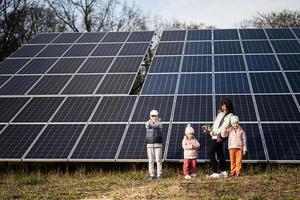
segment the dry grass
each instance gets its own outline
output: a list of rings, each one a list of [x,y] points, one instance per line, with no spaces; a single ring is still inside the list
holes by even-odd
[[[191,180],[184,180],[179,168],[173,168],[165,169],[164,179],[160,181],[146,181],[147,171],[143,170],[133,169],[122,172],[120,170],[102,171],[97,169],[87,173],[83,168],[72,173],[54,171],[41,173],[37,170],[30,172],[19,172],[15,170],[10,172],[2,173],[0,184],[0,199],[187,199],[191,198],[198,199],[300,199],[300,166],[278,166],[263,170],[257,167],[251,167],[244,172],[243,176],[239,177],[214,180],[206,178],[206,174],[210,172],[205,169],[199,169],[198,176]]]

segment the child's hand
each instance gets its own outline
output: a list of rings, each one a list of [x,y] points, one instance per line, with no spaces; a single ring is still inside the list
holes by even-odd
[[[243,157],[245,155],[247,151],[243,150]]]

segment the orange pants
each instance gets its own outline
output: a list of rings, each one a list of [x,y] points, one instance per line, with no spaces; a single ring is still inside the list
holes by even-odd
[[[233,175],[240,175],[241,171],[242,163],[243,153],[242,149],[234,148],[233,149],[229,149],[230,159],[230,174]]]

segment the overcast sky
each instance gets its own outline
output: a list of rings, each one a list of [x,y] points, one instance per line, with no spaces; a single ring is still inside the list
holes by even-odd
[[[279,10],[284,9],[300,9],[300,0],[205,0],[207,1],[201,0],[135,0],[135,3],[142,8],[145,13],[150,13],[152,16],[157,14],[161,16],[165,19],[173,19],[175,18],[181,21],[199,23],[205,23],[209,25],[214,25],[219,28],[227,28],[236,27],[239,22],[244,19],[250,19],[258,13],[256,12],[266,12]]]

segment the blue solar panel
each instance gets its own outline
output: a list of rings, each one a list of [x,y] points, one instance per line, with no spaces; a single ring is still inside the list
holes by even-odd
[[[274,55],[246,55],[246,59],[249,71],[280,71],[280,68],[278,63]]]
[[[221,30],[215,29],[213,32],[214,36],[214,40],[237,40],[239,39],[237,30],[235,29],[225,29]]]
[[[276,41],[271,41],[276,53],[300,53],[300,45],[298,41],[296,40],[274,40]]]
[[[292,55],[278,55],[278,58],[280,62],[283,69],[286,70],[300,70],[300,54],[296,54]]]
[[[131,88],[136,76],[135,74],[107,74],[101,84],[96,93],[99,94],[129,94]]]
[[[212,74],[182,74],[180,78],[179,89],[178,93],[181,94],[211,94],[212,92]]]
[[[103,77],[103,75],[75,75],[65,88],[62,93],[65,94],[92,94],[95,90]]]
[[[130,32],[109,32],[109,34],[108,32],[102,41],[103,42],[124,42],[127,38]]]
[[[46,46],[44,45],[28,45],[24,46],[19,49],[14,53],[10,56],[13,57],[33,57]]]
[[[83,62],[86,59],[82,58],[62,58],[52,67],[51,68],[48,73],[52,74],[61,73],[75,73],[80,66]]]
[[[52,43],[73,43],[83,34],[81,33],[63,33],[57,37]]]
[[[183,42],[174,42],[170,43],[161,43],[159,44],[157,49],[156,51],[156,55],[180,55],[182,54],[183,46]]]
[[[298,38],[299,40],[300,36],[300,28],[292,28],[293,31]]]
[[[212,96],[178,96],[177,99],[174,117],[174,121],[177,122],[193,122],[208,121],[212,121],[213,119],[213,115],[212,108],[213,110],[212,100]]]
[[[282,28],[278,29],[265,29],[270,39],[295,39],[295,37],[291,31],[290,29],[285,28]]]
[[[30,59],[7,59],[5,60],[0,63],[0,74],[13,74],[20,70],[29,60]]]
[[[246,93],[250,93],[249,84],[248,85],[247,75],[244,73],[228,73],[222,74],[224,73],[220,74],[215,74],[215,89],[217,94],[227,94]]]
[[[61,33],[42,33],[40,34],[39,34],[31,40],[29,40],[31,41],[27,43],[31,44],[45,44],[49,43]]]
[[[129,72],[127,73],[131,72],[136,73],[138,70],[143,60],[143,57],[117,57],[113,64],[109,70],[109,73],[120,73],[125,72],[123,73]]]
[[[211,42],[187,42],[185,48],[185,53],[186,55],[191,54],[211,54],[212,52],[212,46]]]
[[[62,56],[65,51],[71,46],[69,45],[50,45],[48,46],[42,51],[36,56],[38,57],[58,57]]]
[[[152,75],[148,75],[143,87],[142,92],[142,94],[174,94],[175,92],[175,91],[177,80],[178,75],[176,74],[162,74],[156,75],[150,74]]]
[[[216,41],[214,43],[214,53],[217,54],[241,54],[242,52],[241,48],[240,43],[239,41],[224,41],[220,42]]]
[[[177,31],[164,31],[161,37],[160,41],[180,41],[185,40],[185,37],[186,31],[183,31],[179,30]]]
[[[133,32],[131,33],[129,38],[128,38],[127,42],[144,42],[142,41],[146,42],[151,41],[154,34],[154,31],[145,31],[141,32]]]
[[[120,55],[142,55],[146,54],[147,51],[149,46],[149,43],[126,43],[119,54]]]
[[[249,53],[271,53],[273,52],[270,45],[268,41],[242,41],[242,42],[244,49],[244,50],[246,54]]]
[[[64,57],[69,57],[84,56],[88,56],[94,48],[95,48],[96,44],[76,44],[72,46],[64,55]]]
[[[93,51],[92,56],[116,56],[120,49],[121,49],[122,45],[122,43],[115,43],[113,44],[102,44],[98,45],[96,49]]]
[[[36,82],[40,77],[41,76],[15,76],[11,79],[4,85],[0,88],[0,95],[22,95],[26,93]]]
[[[184,72],[212,72],[212,57],[210,56],[184,56],[183,60],[182,69],[181,71]]]
[[[189,41],[190,40],[211,40],[212,38],[212,31],[210,30],[188,30],[187,40]]]
[[[113,57],[102,57],[100,58],[88,58],[84,64],[80,67],[79,73],[104,73],[107,71],[114,59]]]
[[[75,43],[96,43],[100,42],[100,41],[104,36],[107,33],[101,32],[94,33],[88,32],[86,33],[82,34],[84,35]]]
[[[43,74],[51,68],[51,67],[57,59],[33,59],[19,72],[17,73],[22,74]]]
[[[300,72],[286,72],[286,75],[289,82],[291,86],[294,93],[299,93],[300,91]]]
[[[12,76],[0,76],[0,88],[2,85],[3,84]]]
[[[289,93],[289,90],[287,86],[283,76],[282,73],[250,73],[251,80],[253,88],[253,92],[256,93]]]
[[[170,56],[166,57],[154,57],[154,58],[151,64],[149,72],[152,73],[160,73],[175,72],[179,72],[179,70],[181,58],[180,56]]]
[[[25,104],[29,99],[30,98],[0,98],[0,111],[1,109],[0,116],[0,122],[9,122]]]
[[[216,56],[214,57],[215,71],[245,71],[245,66],[243,56],[237,55],[235,56]]]
[[[239,29],[240,35],[242,40],[245,39],[267,39],[267,38],[263,30],[264,29]]]

